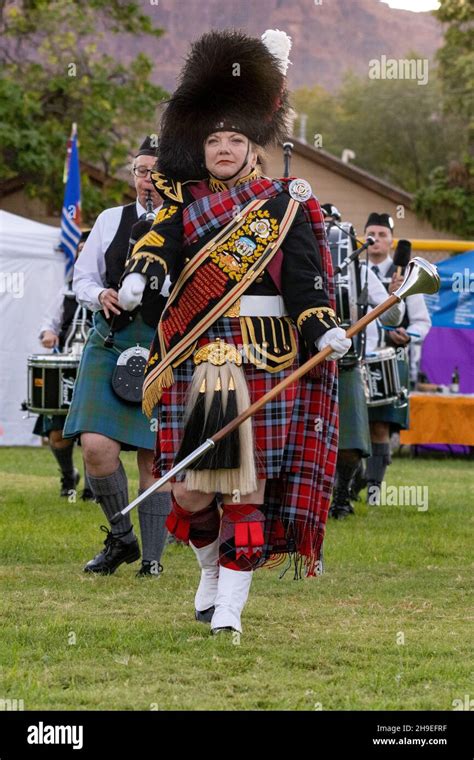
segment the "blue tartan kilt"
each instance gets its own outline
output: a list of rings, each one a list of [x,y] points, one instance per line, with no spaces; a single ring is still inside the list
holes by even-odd
[[[409,426],[409,401],[404,407],[398,407],[395,403],[378,406],[369,407],[369,422],[385,422],[389,423],[391,432],[396,432],[402,429],[407,429]],[[398,358],[397,365],[400,382],[401,387],[409,388],[409,365],[407,360]]]
[[[338,385],[339,405],[339,449],[356,449],[360,451],[362,456],[367,457],[371,455],[371,445],[368,413],[361,367],[355,366],[351,368],[339,371],[339,381]]]
[[[154,329],[145,324],[139,314],[133,322],[115,334],[114,348],[104,347],[104,340],[109,331],[109,326],[101,313],[97,312],[94,316],[94,326],[91,330],[84,349],[74,389],[72,401],[66,420],[63,433],[64,438],[73,437],[84,432],[92,432],[104,435],[120,443],[125,450],[133,450],[137,448],[154,449],[155,432],[141,409],[141,404],[126,403],[116,395],[111,384],[113,374],[119,354],[125,350],[137,344],[149,349],[154,333]]]
[[[62,430],[65,423],[66,415],[51,415],[51,416],[40,414],[37,418],[32,433],[44,437],[48,437],[49,433],[54,430]]]

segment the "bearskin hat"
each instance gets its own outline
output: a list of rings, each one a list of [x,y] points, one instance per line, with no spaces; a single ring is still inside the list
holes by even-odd
[[[289,108],[284,75],[288,61],[279,55],[282,50],[287,54],[292,42],[285,33],[277,30],[266,32],[262,39],[253,38],[240,31],[229,30],[208,32],[193,44],[180,75],[177,89],[166,104],[161,123],[157,170],[175,180],[201,179],[205,175],[203,143],[210,133],[220,130],[241,132],[254,142],[263,147],[283,139],[286,135],[286,119]]]

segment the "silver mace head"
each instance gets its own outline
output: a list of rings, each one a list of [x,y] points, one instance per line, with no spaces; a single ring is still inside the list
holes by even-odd
[[[401,300],[415,294],[423,294],[430,295],[439,291],[440,287],[440,278],[436,266],[421,257],[414,257],[409,263],[406,268],[405,277],[403,282],[400,286],[393,294]]]

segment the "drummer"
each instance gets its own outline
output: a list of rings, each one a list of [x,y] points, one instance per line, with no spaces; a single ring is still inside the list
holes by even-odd
[[[350,489],[352,480],[362,463],[363,459],[371,455],[371,447],[368,414],[362,372],[363,339],[353,340],[352,347],[342,359],[338,361],[339,381],[338,385],[339,401],[339,438],[336,476],[329,516],[336,519],[344,519],[355,511],[350,499]],[[374,307],[387,300],[387,294],[382,284],[372,271],[361,267],[360,259],[356,258],[343,273],[335,277],[337,315],[343,327],[348,327],[351,320],[350,308],[348,302],[359,305],[356,319],[362,317],[368,306]],[[332,262],[339,264],[353,247],[348,239],[351,234],[355,237],[353,227],[348,224],[341,225],[341,214],[333,203],[322,204],[331,252],[336,244],[339,250]],[[385,325],[395,326],[400,324],[405,310],[404,303],[400,302],[384,313],[381,318]],[[335,236],[331,230],[334,225],[339,229]],[[344,287],[348,287],[348,299],[344,297]],[[347,314],[339,313],[345,308],[349,310]]]
[[[66,415],[39,415],[34,426],[33,433],[42,437],[47,437],[51,451],[59,466],[61,474],[60,485],[60,497],[74,498],[80,477],[79,471],[74,465],[73,461],[74,439],[64,438],[62,433],[66,419]],[[63,352],[65,344],[70,334],[74,316],[79,306],[72,288],[72,270],[70,277],[58,294],[50,311],[45,317],[39,335],[39,339],[44,348]],[[84,466],[84,488],[81,494],[82,500],[92,500],[94,497],[87,480],[86,470]],[[83,230],[76,254],[76,261],[89,235],[90,230]],[[87,311],[87,321],[86,330],[88,331],[92,323],[92,313]]]
[[[367,341],[366,354],[372,353],[377,347],[392,346],[397,354],[400,385],[409,389],[409,359],[408,352],[411,345],[421,345],[431,326],[431,320],[422,294],[407,296],[405,315],[400,326],[395,329],[386,329],[377,321],[370,323],[367,329]],[[409,406],[400,407],[395,401],[389,404],[369,408],[369,416],[372,447],[372,454],[367,463],[366,478],[368,488],[367,501],[369,505],[380,505],[381,485],[384,479],[387,466],[391,463],[390,446],[390,435],[408,427]],[[402,273],[397,271],[391,256],[394,224],[389,214],[373,212],[368,217],[365,227],[366,237],[370,235],[375,239],[375,243],[369,247],[369,265],[372,271],[380,280],[389,294],[393,293],[403,282]]]
[[[141,304],[131,312],[122,310],[118,297],[118,285],[124,270],[131,237],[137,240],[150,229],[152,222],[145,219],[148,204],[151,212],[157,214],[162,202],[153,185],[150,176],[156,161],[156,136],[146,138],[134,158],[131,166],[137,197],[133,203],[104,210],[95,222],[81,258],[74,270],[73,288],[80,303],[94,311],[94,324],[84,351],[64,432],[66,436],[80,435],[87,469],[93,492],[107,520],[129,503],[128,477],[120,457],[123,450],[136,450],[140,494],[155,482],[152,472],[156,426],[156,419],[150,424],[141,411],[141,398],[130,397],[130,391],[137,383],[136,374],[131,373],[134,382],[119,384],[116,379],[124,376],[127,358],[124,353],[137,348],[147,353],[169,289],[169,278],[160,293],[151,286],[145,290]],[[170,493],[162,490],[154,493],[141,503],[138,512],[142,544],[142,561],[137,577],[158,577],[163,569],[160,561],[167,534],[165,523],[171,506]],[[140,558],[140,548],[128,514],[109,528],[102,526],[106,534],[104,549],[85,565],[84,572],[111,575],[123,563],[132,563]],[[140,363],[135,357],[134,372]]]

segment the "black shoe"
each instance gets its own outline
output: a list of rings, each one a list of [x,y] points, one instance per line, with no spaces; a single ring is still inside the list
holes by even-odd
[[[163,567],[159,562],[153,561],[142,560],[140,570],[136,573],[136,577],[154,577],[158,578],[163,572]]]
[[[214,613],[216,607],[212,606],[204,611],[195,610],[195,620],[199,622],[206,623],[210,623]]]
[[[125,543],[120,537],[132,531],[132,527],[126,533],[118,535],[113,535],[111,531],[105,526],[101,526],[101,530],[108,533],[104,543],[105,548],[84,566],[84,572],[108,575],[113,574],[120,565],[125,562],[129,564],[140,558],[140,551],[138,542],[136,538],[130,543]]]
[[[67,497],[71,495],[71,491],[75,491],[76,487],[79,482],[81,476],[77,468],[73,468],[73,472],[72,475],[63,475],[61,478],[61,484],[60,497]]]
[[[83,501],[95,501],[95,497],[91,489],[85,487],[81,493],[80,498]]]
[[[354,508],[348,500],[347,503],[333,503],[330,508],[329,512],[329,516],[338,519],[343,519],[351,514],[355,514]]]

